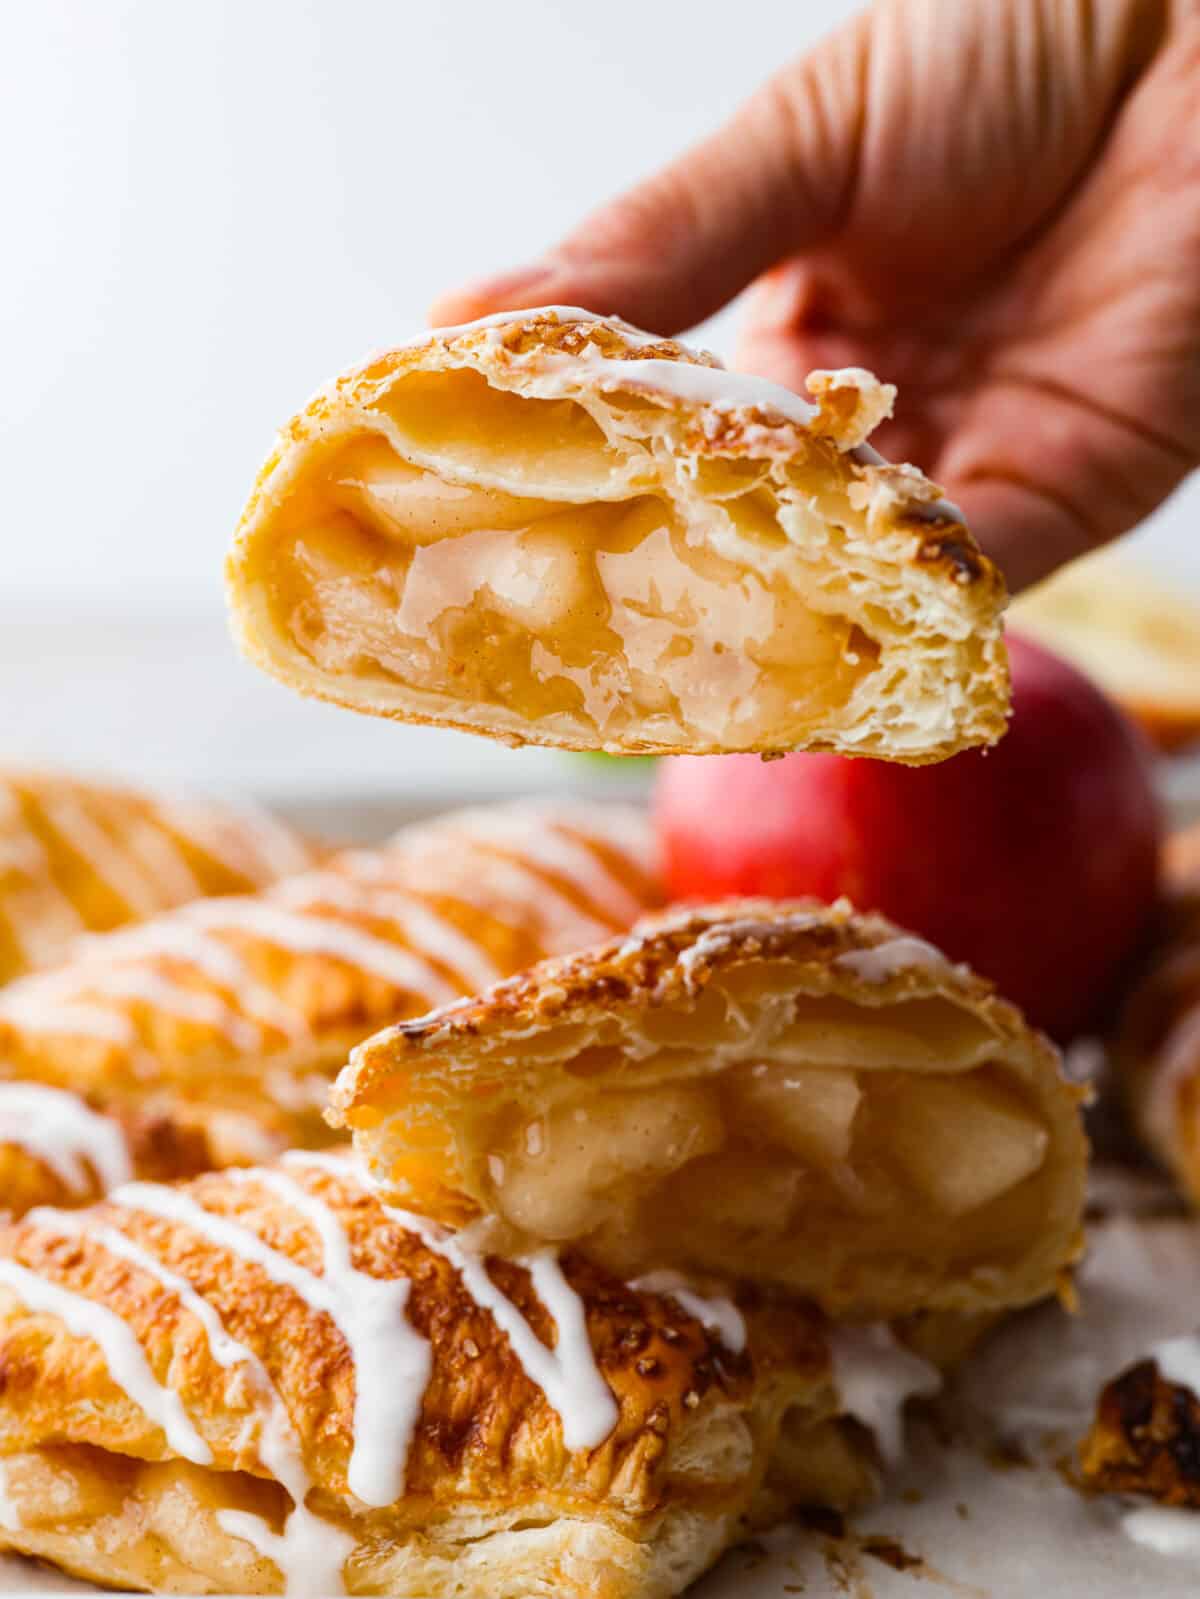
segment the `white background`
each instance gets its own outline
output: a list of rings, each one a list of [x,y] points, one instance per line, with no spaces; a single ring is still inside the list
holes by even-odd
[[[468,747],[455,735],[413,735],[297,703],[234,661],[224,641],[219,576],[224,545],[274,428],[330,373],[421,324],[427,303],[444,286],[534,257],[583,211],[709,129],[770,71],[855,8],[848,0],[739,0],[735,7],[684,0],[425,0],[16,0],[0,6],[0,352],[2,356],[0,577],[0,752],[266,788],[429,783],[452,771],[496,772],[504,783],[541,779],[546,762]],[[1145,544],[1151,560],[1200,579],[1200,486],[1193,484],[1156,521]],[[729,346],[729,319],[721,319],[709,342]]]

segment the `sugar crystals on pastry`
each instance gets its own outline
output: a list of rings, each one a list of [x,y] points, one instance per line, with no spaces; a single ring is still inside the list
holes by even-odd
[[[82,1204],[110,1185],[114,1168],[158,1178],[270,1157],[288,1147],[330,1141],[322,1113],[330,1077],[356,1043],[381,1026],[469,993],[550,954],[580,947],[628,926],[658,898],[645,817],[626,807],[515,805],[458,812],[406,830],[381,851],[350,851],[254,896],[226,897],[183,906],[134,928],[97,936],[60,968],[21,979],[0,993],[0,1145],[0,1210],[20,1211],[35,1203]]]
[[[517,1262],[483,1255],[468,1237],[380,1203],[346,1156],[296,1156],[270,1168],[212,1174],[180,1187],[134,1182],[88,1212],[38,1211],[0,1234],[0,1473],[3,1483],[0,1543],[106,1585],[194,1593],[375,1593],[527,1599],[534,1594],[656,1599],[676,1594],[751,1527],[767,1525],[799,1501],[846,1507],[868,1493],[875,1453],[864,1427],[842,1421],[854,1390],[889,1391],[893,1407],[936,1386],[937,1374],[879,1329],[837,1353],[837,1334],[809,1304],[747,1291],[626,1283],[576,1252],[539,1251]],[[893,1425],[873,1401],[864,1422]]]
[[[712,357],[583,311],[549,307],[440,331],[375,358],[339,379],[287,425],[262,471],[235,538],[227,574],[237,636],[250,657],[294,688],[372,714],[457,727],[503,739],[619,753],[826,750],[922,763],[998,739],[1004,728],[1009,688],[1000,625],[1004,586],[952,507],[914,467],[886,465],[865,442],[895,393],[861,370],[809,375],[813,405],[781,387],[723,371]]]
[[[207,896],[249,892],[314,864],[317,852],[288,827],[270,815],[247,805],[185,796],[166,796],[128,787],[85,781],[52,772],[0,772],[0,982],[61,961],[79,935],[137,922],[167,908]]]
[[[1076,1093],[1061,1076],[1056,1051],[982,981],[881,919],[825,907],[751,903],[670,914],[601,949],[547,963],[480,996],[394,1028],[359,1046],[334,1088],[331,1120],[350,1129],[380,1188],[393,1199],[456,1223],[480,1222],[503,1248],[577,1244],[600,1263],[629,1276],[658,1267],[740,1276],[809,1295],[834,1314],[891,1317],[927,1310],[985,1313],[1050,1294],[1079,1249],[1085,1154]]]

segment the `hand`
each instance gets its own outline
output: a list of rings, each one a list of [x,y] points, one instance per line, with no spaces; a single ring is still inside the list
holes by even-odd
[[[718,134],[589,219],[539,264],[441,299],[433,320],[454,322],[511,306],[574,302],[670,334],[700,322],[753,282],[737,363],[800,389],[810,368],[864,365],[899,386],[899,416],[876,436],[884,453],[918,463],[957,500],[1015,588],[1128,529],[1157,506],[1200,460],[1200,0],[883,0],[763,87]]]

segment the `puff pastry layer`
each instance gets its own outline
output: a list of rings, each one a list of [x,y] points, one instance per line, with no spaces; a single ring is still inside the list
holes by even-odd
[[[486,1594],[492,1599],[663,1599],[678,1592],[751,1525],[765,1525],[798,1500],[846,1506],[868,1491],[873,1452],[863,1427],[842,1422],[841,1366],[822,1316],[800,1302],[631,1286],[575,1253],[500,1261],[421,1218],[383,1209],[346,1158],[294,1158],[275,1168],[211,1174],[181,1188],[135,1183],[88,1212],[38,1211],[0,1235],[0,1545],[49,1559],[73,1574],[115,1586],[193,1593],[389,1593],[419,1599]],[[905,1370],[898,1392],[929,1386],[930,1369],[890,1344],[884,1360]]]
[[[83,781],[60,774],[0,771],[0,984],[33,969],[57,964],[81,935],[140,921],[170,907],[207,896],[249,892],[316,863],[316,851],[280,821],[251,807],[178,796],[168,798],[135,789]]]
[[[826,750],[922,763],[998,738],[1004,729],[1009,687],[1000,626],[1004,587],[952,507],[914,467],[886,465],[864,442],[895,394],[862,370],[809,375],[814,405],[777,386],[723,371],[712,357],[572,308],[545,308],[435,332],[346,373],[286,426],[243,515],[226,570],[236,634],[249,657],[295,689],[371,714],[453,726],[507,740],[619,753]]]
[[[759,903],[671,914],[593,952],[548,963],[477,998],[391,1029],[359,1047],[334,1087],[331,1120],[348,1129],[387,1196],[458,1224],[484,1217],[502,1248],[572,1243],[624,1274],[661,1266],[735,1274],[810,1295],[832,1313],[890,1317],[928,1309],[984,1313],[1046,1295],[1079,1249],[1085,1154],[1075,1091],[1061,1076],[1056,1051],[983,982],[881,919],[823,906]]]
[[[624,808],[515,806],[458,813],[406,831],[382,851],[353,851],[254,896],[200,902],[95,940],[58,970],[23,978],[0,994],[0,1114],[0,1208],[18,1211],[34,1203],[79,1204],[111,1186],[112,1171],[162,1177],[267,1158],[285,1148],[330,1142],[321,1114],[331,1076],[355,1044],[380,1027],[484,987],[496,977],[611,935],[658,901],[646,820]]]

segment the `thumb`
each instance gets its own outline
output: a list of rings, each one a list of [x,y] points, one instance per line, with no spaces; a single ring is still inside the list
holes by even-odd
[[[822,241],[835,230],[844,212],[853,181],[862,117],[870,13],[865,13],[761,88],[723,128],[660,172],[594,213],[541,261],[441,297],[430,310],[433,324],[466,320],[500,310],[553,303],[577,304],[600,313],[617,315],[664,335],[681,331],[711,316],[775,261]]]

